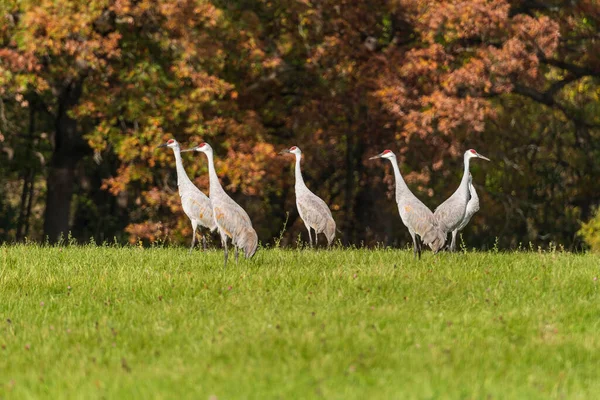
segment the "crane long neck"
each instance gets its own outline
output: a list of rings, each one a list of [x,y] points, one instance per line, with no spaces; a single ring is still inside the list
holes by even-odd
[[[464,160],[464,169],[462,179],[459,188],[460,189],[466,193],[468,193],[469,189],[469,175],[470,161],[470,157],[469,157],[465,155]]]
[[[472,183],[471,184],[470,182],[469,187],[470,196],[473,202],[477,202],[478,204],[479,200],[478,195]]]
[[[213,154],[212,150],[205,152],[208,160],[209,176],[210,197],[211,199],[220,193],[225,193],[221,185],[214,166],[214,161]]]
[[[184,185],[187,183],[193,184],[192,183],[185,170],[183,166],[182,159],[179,146],[172,149],[174,150],[173,151],[175,156],[176,164],[177,178],[178,186],[180,186]]]
[[[396,193],[397,199],[401,195],[407,192],[411,192],[407,185],[402,176],[396,158],[392,158],[394,159],[390,159],[394,172],[396,184]]]
[[[305,184],[302,176],[300,164],[301,162],[301,154],[295,154],[296,159],[295,166],[295,182],[296,186],[305,186]]]

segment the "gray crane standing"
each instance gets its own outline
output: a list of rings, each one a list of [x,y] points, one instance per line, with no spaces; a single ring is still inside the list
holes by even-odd
[[[199,190],[189,178],[182,164],[181,152],[179,143],[175,139],[171,139],[166,143],[157,147],[160,148],[168,147],[172,149],[175,155],[177,176],[178,188],[179,193],[183,210],[190,220],[192,225],[192,243],[190,249],[191,253],[196,241],[196,231],[199,224],[202,227],[208,228],[211,232],[217,229],[217,225],[213,216],[211,201],[203,192]],[[206,250],[206,238],[204,234],[202,236],[204,250]]]
[[[331,212],[326,203],[311,191],[307,187],[303,179],[300,165],[302,152],[296,145],[289,149],[283,150],[278,154],[294,154],[296,159],[295,166],[295,181],[296,203],[299,214],[305,225],[308,231],[310,247],[313,247],[311,232],[311,227],[315,232],[315,246],[318,242],[318,234],[324,233],[330,246],[335,237],[336,225]]]
[[[184,150],[181,152],[196,151],[206,154],[208,160],[210,187],[210,198],[215,219],[221,238],[224,249],[224,265],[227,266],[228,253],[227,242],[230,237],[235,248],[235,258],[237,263],[238,257],[238,248],[243,250],[246,258],[250,258],[255,254],[258,244],[258,239],[257,234],[253,228],[250,218],[243,208],[227,195],[220,183],[214,166],[213,149],[208,143],[203,143],[192,148]]]
[[[473,215],[480,209],[479,202],[479,198],[474,187],[472,183],[472,177],[469,172],[469,190],[470,198],[467,204],[466,208],[465,215],[458,228],[452,231],[452,239],[450,247],[450,251],[455,251],[456,247],[456,238],[458,233],[463,230],[470,220]]]
[[[488,158],[481,155],[474,149],[469,149],[464,154],[464,170],[462,179],[460,184],[456,191],[445,201],[437,207],[434,213],[437,223],[444,233],[444,241],[448,233],[458,229],[465,217],[466,210],[469,199],[469,169],[470,159],[475,158],[480,158],[487,161],[491,161]]]
[[[439,228],[436,223],[434,216],[430,209],[421,202],[410,190],[404,180],[400,172],[395,154],[391,150],[386,150],[378,155],[370,158],[370,160],[381,158],[388,159],[391,163],[394,171],[396,184],[396,200],[398,207],[400,216],[404,224],[408,229],[413,241],[413,251],[415,258],[421,256],[421,246],[416,236],[419,235],[423,242],[431,248],[436,253],[442,248],[445,242],[445,235]]]

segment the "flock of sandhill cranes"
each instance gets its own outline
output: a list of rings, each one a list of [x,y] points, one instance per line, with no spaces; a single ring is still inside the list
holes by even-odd
[[[191,221],[193,233],[190,251],[195,247],[197,225],[213,231],[218,230],[224,250],[224,262],[226,267],[228,256],[228,240],[230,238],[235,249],[235,258],[237,263],[239,248],[247,258],[253,257],[258,245],[258,238],[248,214],[223,190],[216,173],[212,147],[206,143],[181,151],[179,143],[172,138],[166,143],[158,147],[170,147],[175,154],[178,185],[183,210]],[[467,224],[475,212],[479,211],[479,200],[472,182],[469,166],[471,158],[490,160],[472,149],[465,151],[463,177],[457,190],[432,213],[409,189],[400,172],[395,154],[389,149],[369,159],[385,158],[390,161],[394,170],[396,186],[396,200],[402,221],[408,229],[413,241],[413,250],[415,258],[421,256],[421,247],[417,236],[436,253],[444,247],[449,232],[453,235],[449,250],[454,251],[456,246],[456,236]],[[315,246],[318,242],[318,234],[324,233],[330,246],[335,237],[336,225],[329,208],[324,201],[308,189],[303,179],[300,166],[302,153],[298,147],[294,146],[279,153],[295,155],[295,181],[296,203],[298,212],[308,231],[310,247],[313,245],[311,229],[315,232]],[[206,154],[208,162],[210,196],[208,197],[194,185],[187,175],[182,163],[181,152],[197,151]],[[206,250],[205,234],[203,235],[203,245]]]

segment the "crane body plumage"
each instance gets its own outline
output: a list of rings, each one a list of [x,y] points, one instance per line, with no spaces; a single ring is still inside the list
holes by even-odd
[[[445,201],[441,205],[437,207],[434,213],[438,226],[443,230],[446,239],[448,233],[457,229],[465,218],[466,209],[470,198],[469,191],[469,173],[470,159],[476,157],[489,161],[489,159],[479,154],[475,150],[471,149],[465,152],[464,157],[464,170],[460,185],[452,195]]]
[[[258,236],[246,211],[227,194],[221,185],[214,166],[213,151],[209,144],[203,143],[198,146],[183,151],[198,151],[203,152],[207,156],[209,171],[209,178],[210,198],[215,221],[219,232],[224,249],[225,267],[227,263],[228,253],[227,242],[230,238],[235,248],[235,257],[237,262],[238,253],[238,249],[242,249],[246,258],[251,258],[256,252],[258,245]]]
[[[296,203],[299,215],[308,231],[310,247],[314,244],[312,242],[311,227],[315,232],[315,245],[318,241],[318,236],[321,232],[326,236],[329,246],[334,241],[336,229],[336,224],[333,218],[330,210],[326,203],[309,189],[304,182],[301,170],[301,151],[296,145],[287,150],[283,150],[280,154],[290,153],[295,155],[295,185]]]
[[[452,239],[450,247],[450,251],[455,251],[456,245],[456,238],[458,233],[463,230],[470,221],[472,217],[480,208],[479,202],[479,198],[475,189],[472,183],[472,178],[469,173],[469,190],[470,198],[467,204],[464,218],[456,229],[452,231]]]
[[[384,152],[369,159],[386,158],[391,162],[394,171],[396,187],[395,195],[401,220],[408,229],[413,241],[413,250],[415,257],[421,255],[421,248],[416,236],[418,235],[424,243],[430,247],[436,253],[441,249],[445,241],[445,237],[443,233],[437,225],[433,214],[430,209],[426,206],[411,192],[403,178],[399,168],[395,154],[389,150],[385,150]]]
[[[158,148],[167,147],[172,148],[176,162],[177,184],[183,210],[189,219],[192,225],[192,243],[190,248],[190,252],[195,245],[197,226],[208,228],[211,232],[216,230],[217,226],[214,217],[210,199],[190,180],[183,165],[180,146],[178,142],[172,139]],[[203,234],[203,246],[206,250],[206,238]]]

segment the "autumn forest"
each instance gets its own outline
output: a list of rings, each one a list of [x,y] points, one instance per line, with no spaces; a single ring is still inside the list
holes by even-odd
[[[217,171],[226,190],[248,213],[263,244],[281,236],[282,244],[292,245],[306,233],[295,207],[293,161],[277,152],[294,145],[302,148],[304,182],[331,207],[342,245],[404,245],[411,242],[394,202],[394,176],[389,164],[367,160],[386,149],[396,152],[401,170],[412,191],[432,210],[456,190],[462,176],[463,152],[472,147],[492,161],[473,164],[471,170],[482,207],[462,234],[468,246],[480,249],[561,246],[572,251],[600,245],[600,218],[595,211],[600,199],[600,11],[598,1],[478,0],[87,0],[0,0],[0,242],[57,240],[68,235],[78,242],[150,243],[156,241],[189,244],[191,227],[180,206],[173,152],[155,148],[173,137],[186,148],[206,141],[214,148]],[[201,190],[208,194],[207,158],[187,152],[182,156],[187,173]]]

